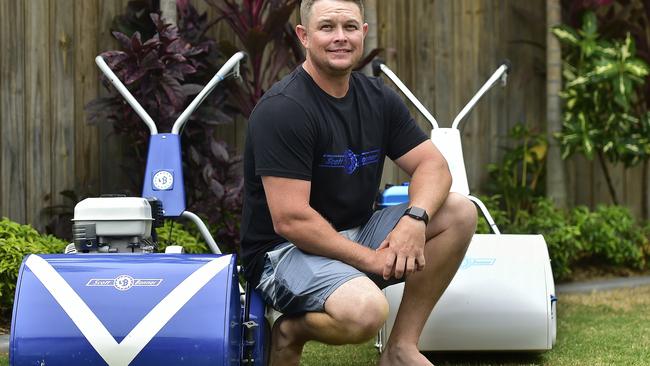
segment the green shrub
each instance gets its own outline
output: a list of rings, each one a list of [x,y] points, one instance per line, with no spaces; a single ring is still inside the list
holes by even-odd
[[[195,254],[208,253],[212,252],[203,239],[200,233],[196,230],[186,228],[181,224],[170,220],[166,220],[162,227],[157,228],[156,231],[158,238],[158,251],[163,253],[168,245],[182,245],[186,253],[193,253]]]
[[[642,227],[638,225],[627,208],[616,206],[608,206],[600,205],[592,213],[585,207],[579,207],[573,210],[572,217],[575,226],[579,229],[581,245],[583,250],[582,257],[591,260],[617,266],[624,266],[637,269],[644,269],[646,265],[648,239],[644,234]]]
[[[11,311],[13,303],[18,271],[24,257],[29,254],[44,253],[62,253],[67,243],[51,235],[43,235],[39,233],[29,225],[22,225],[3,217],[0,221],[0,315],[6,315]]]

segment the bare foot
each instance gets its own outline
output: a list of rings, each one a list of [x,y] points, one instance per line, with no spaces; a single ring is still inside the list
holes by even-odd
[[[304,343],[296,343],[292,337],[291,338],[290,326],[291,319],[283,316],[276,320],[273,326],[271,338],[271,345],[269,366],[299,366],[302,351]]]
[[[378,366],[434,366],[425,356],[420,353],[416,346],[388,346],[382,353]]]

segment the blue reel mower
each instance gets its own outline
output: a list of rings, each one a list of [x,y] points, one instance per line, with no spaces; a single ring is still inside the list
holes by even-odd
[[[207,228],[198,216],[186,210],[179,134],[188,118],[220,81],[230,76],[238,77],[239,65],[246,55],[240,52],[230,58],[174,123],[171,133],[158,133],[155,123],[119,80],[102,58],[98,55],[96,62],[105,75],[149,127],[151,135],[142,197],[102,197],[83,200],[75,208],[73,223],[74,243],[67,246],[65,254],[26,256],[20,268],[16,289],[10,338],[10,365],[120,365],[266,365],[270,331],[265,316],[265,304],[255,292],[250,290],[244,292],[240,284],[236,256],[222,254]],[[182,246],[168,246],[165,253],[154,253],[156,244],[152,234],[152,227],[157,220],[182,217],[195,223],[214,254],[196,255],[183,253]]]

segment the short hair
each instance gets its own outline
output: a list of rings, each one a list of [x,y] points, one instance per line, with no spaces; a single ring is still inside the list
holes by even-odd
[[[318,0],[301,0],[300,11],[301,25],[305,26],[307,22],[313,6]],[[355,3],[359,7],[363,21],[364,17],[364,9],[363,0],[336,0],[339,1],[346,1]]]

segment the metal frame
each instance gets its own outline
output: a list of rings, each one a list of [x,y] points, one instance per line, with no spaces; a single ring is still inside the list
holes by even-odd
[[[511,68],[511,63],[505,59],[497,69],[463,108],[454,119],[452,123],[452,129],[459,129],[459,124],[469,113],[486,93],[500,81],[502,85],[506,85],[507,75]],[[415,106],[422,115],[427,119],[434,129],[440,128],[436,120],[408,88],[403,83],[390,68],[383,63],[381,59],[375,59],[372,64],[373,74],[377,77],[382,72],[390,79]],[[466,195],[480,210],[485,218],[494,234],[501,234],[498,228],[486,207],[479,199],[471,195]]]
[[[247,55],[243,52],[237,52],[227,61],[207,84],[192,101],[188,107],[182,112],[173,125],[171,134],[179,135],[183,127],[191,115],[200,105],[211,91],[222,81],[229,76],[240,77],[239,68],[242,61]],[[152,118],[118,78],[101,56],[97,56],[95,59],[96,64],[115,88],[124,98],[148,127],[152,136],[158,135],[158,130],[156,125]],[[203,221],[196,215],[188,211],[183,211],[180,216],[190,220],[195,223],[206,242],[214,254],[221,254],[221,251]],[[177,184],[182,186],[183,180],[181,176]],[[149,176],[145,173],[145,177]]]

